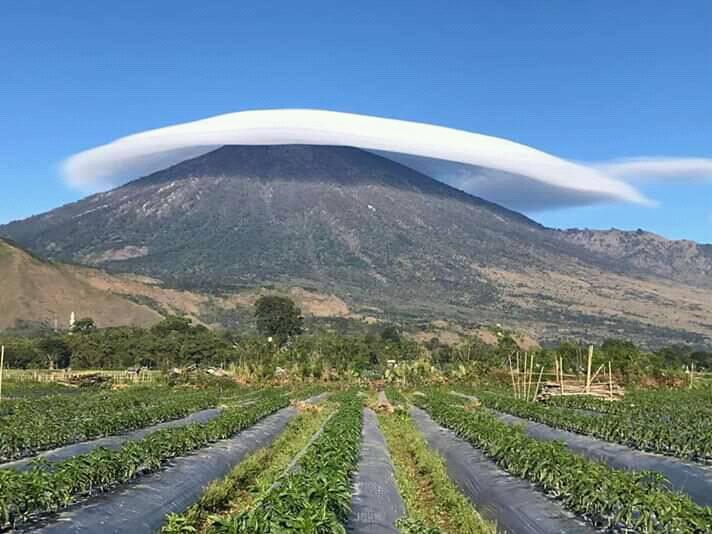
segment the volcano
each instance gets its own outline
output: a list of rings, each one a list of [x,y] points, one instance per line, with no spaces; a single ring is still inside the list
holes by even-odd
[[[366,309],[398,320],[448,318],[475,323],[500,322],[527,327],[542,336],[585,335],[591,337],[619,335],[700,341],[712,335],[712,249],[689,241],[669,241],[646,232],[561,231],[544,227],[523,215],[451,187],[395,161],[361,149],[335,146],[282,145],[278,146],[226,146],[118,187],[42,214],[0,227],[0,232],[43,258],[101,267],[109,271],[135,273],[159,279],[168,286],[221,294],[262,287],[296,287],[339,295],[355,310]]]

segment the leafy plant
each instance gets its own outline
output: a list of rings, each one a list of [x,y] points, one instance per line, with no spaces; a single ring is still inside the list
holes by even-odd
[[[38,462],[30,471],[22,472],[6,469],[0,470],[0,525],[13,525],[37,514],[56,511],[85,496],[104,491],[114,486],[128,481],[142,474],[157,470],[167,461],[231,436],[288,404],[288,398],[280,392],[267,391],[253,405],[228,407],[216,418],[208,422],[158,431],[141,440],[127,443],[121,449],[114,451],[100,448],[93,451],[50,466]]]
[[[76,395],[54,395],[39,399],[15,400],[10,407],[4,406],[0,416],[0,462],[33,455],[39,451],[127,431],[178,418],[201,409],[216,406],[222,393],[218,388],[200,390],[142,386],[120,391],[102,391]]]
[[[554,401],[547,404],[527,402],[503,395],[477,390],[477,396],[486,407],[505,412],[562,429],[618,443],[633,448],[700,462],[712,462],[712,397],[709,392],[704,390],[698,393],[648,393],[617,403],[595,400],[578,400]],[[580,410],[607,411],[606,417],[598,417]]]
[[[357,464],[361,438],[362,410],[361,403],[353,393],[342,394],[340,408],[325,426],[321,434],[308,449],[300,461],[296,470],[277,482],[267,494],[252,509],[236,515],[224,517],[214,517],[211,532],[228,534],[253,534],[283,532],[345,533],[344,523],[350,510],[351,496],[351,475]]]
[[[416,397],[415,402],[430,413],[437,422],[451,429],[483,452],[509,473],[537,484],[544,491],[561,502],[564,507],[585,518],[598,528],[624,532],[657,533],[661,532],[694,533],[709,532],[712,527],[712,509],[699,507],[686,497],[669,492],[664,486],[662,478],[650,473],[637,473],[611,469],[600,463],[591,462],[566,450],[561,442],[541,442],[526,436],[520,427],[501,422],[486,410],[467,411],[452,402],[451,396],[433,391],[428,397]]]

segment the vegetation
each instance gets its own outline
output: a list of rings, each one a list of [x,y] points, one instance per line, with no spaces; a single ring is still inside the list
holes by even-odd
[[[397,483],[406,507],[407,516],[398,522],[402,534],[426,534],[430,533],[461,534],[495,533],[495,529],[481,518],[467,498],[459,492],[448,476],[444,461],[429,447],[408,414],[401,408],[392,414],[382,412],[378,413],[379,426],[385,437],[394,466]],[[393,402],[402,403],[404,400],[398,391],[392,388],[387,390],[387,396]]]
[[[204,532],[210,525],[209,516],[229,512],[233,513],[243,511],[256,501],[264,496],[278,477],[282,474],[296,454],[305,447],[313,435],[333,411],[333,407],[329,406],[325,409],[305,409],[290,421],[283,433],[269,446],[255,452],[241,462],[224,479],[211,483],[197,502],[181,514],[169,514],[162,530],[163,534],[175,534],[199,531]]]
[[[362,408],[360,400],[352,392],[341,395],[341,405],[334,417],[329,420],[321,434],[308,449],[300,461],[296,470],[281,478],[251,509],[233,516],[216,518],[211,531],[229,534],[237,533],[254,534],[280,532],[345,533],[343,525],[349,512],[351,499],[351,475],[357,464],[361,436]]]
[[[428,411],[437,422],[451,429],[483,452],[511,474],[533,482],[561,502],[564,507],[585,518],[597,527],[604,529],[649,533],[666,532],[704,532],[712,523],[712,508],[701,508],[686,497],[669,492],[665,487],[663,476],[649,472],[630,472],[611,469],[600,463],[591,462],[566,450],[562,443],[554,442],[543,442],[527,437],[521,428],[502,423],[486,410],[468,411],[451,402],[451,396],[434,392],[425,398],[417,397],[416,403]]]
[[[257,302],[255,321],[264,335],[239,335],[232,331],[213,331],[184,317],[170,316],[150,328],[121,327],[97,329],[83,327],[76,332],[61,334],[50,333],[37,336],[0,335],[0,342],[6,346],[6,368],[125,369],[129,367],[145,367],[164,370],[191,365],[227,368],[244,382],[260,382],[277,378],[285,380],[340,380],[385,378],[400,384],[442,381],[508,383],[507,360],[518,348],[512,333],[497,328],[496,344],[487,344],[475,337],[468,337],[449,345],[434,337],[425,344],[418,343],[394,325],[380,326],[376,332],[344,334],[318,328],[301,336],[301,314],[291,300],[280,297],[264,297]],[[694,364],[699,372],[712,367],[712,353],[679,346],[668,347],[655,352],[647,352],[627,341],[609,340],[595,348],[595,364],[611,362],[615,380],[624,385],[644,384],[649,385],[676,386],[690,381],[683,367]],[[585,373],[587,349],[584,345],[565,342],[555,347],[540,350],[535,361],[551,369],[555,359],[561,358],[566,374]]]
[[[77,442],[139,428],[181,417],[201,409],[216,406],[222,393],[220,389],[199,390],[162,387],[134,387],[126,390],[89,392],[79,395],[55,395],[37,399],[21,399],[2,403],[0,414],[0,461],[6,461],[32,455],[36,452]]]
[[[227,438],[288,404],[288,398],[278,391],[265,391],[256,403],[243,407],[228,407],[216,418],[206,423],[201,423],[158,431],[139,441],[132,441],[115,451],[100,448],[88,453],[48,466],[39,461],[30,471],[20,472],[8,469],[0,469],[0,526],[12,526],[36,514],[56,511],[85,496],[104,491],[117,484],[126,482],[140,474],[155,471],[172,458],[179,457],[221,439]]]
[[[302,334],[303,320],[301,311],[292,300],[286,297],[278,296],[264,296],[259,298],[255,304],[255,315],[258,331],[261,335],[270,337],[281,346],[291,337]]]
[[[703,462],[712,461],[712,408],[710,391],[704,390],[696,393],[682,394],[657,393],[653,396],[658,402],[647,402],[640,406],[626,402],[609,408],[610,412],[606,417],[597,417],[574,409],[558,407],[554,404],[533,403],[483,391],[477,391],[477,397],[487,407],[566,430],[597,437],[606,441],[616,442],[633,448]],[[599,402],[590,402],[596,406],[600,406]],[[587,407],[588,402],[579,404]]]

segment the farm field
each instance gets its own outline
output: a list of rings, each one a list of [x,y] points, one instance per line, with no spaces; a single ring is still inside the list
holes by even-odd
[[[115,390],[76,390],[29,383],[13,385],[14,397],[2,404],[0,436],[8,458],[23,456],[32,461],[24,471],[0,465],[0,522],[4,531],[75,532],[102,530],[175,533],[389,532],[406,534],[524,532],[683,532],[712,532],[712,508],[686,494],[659,471],[608,465],[559,440],[531,432],[526,422],[545,422],[547,428],[590,438],[711,473],[696,480],[701,493],[712,493],[712,473],[703,442],[679,451],[677,435],[686,432],[701,442],[709,429],[712,400],[707,390],[633,391],[620,403],[571,396],[530,403],[513,398],[502,389],[468,385],[407,387],[338,383],[251,388],[219,382],[207,385],[137,385]],[[153,431],[110,448],[102,446],[52,461],[41,458],[46,447],[88,442],[96,436],[116,436],[207,409],[216,411],[211,417]],[[19,438],[32,435],[47,428],[47,437],[26,447]]]

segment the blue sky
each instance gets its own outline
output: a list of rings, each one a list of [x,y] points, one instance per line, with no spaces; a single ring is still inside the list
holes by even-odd
[[[71,154],[138,131],[243,109],[291,107],[321,108],[428,122],[508,138],[574,161],[591,162],[638,156],[712,157],[712,2],[615,1],[583,2],[558,1],[424,2],[279,2],[85,1],[59,2],[10,0],[4,3],[0,26],[0,147],[1,223],[40,212],[81,197],[81,192],[66,187],[59,173],[59,163]],[[532,217],[550,226],[647,229],[670,237],[712,242],[712,179],[689,180],[673,178],[635,186],[661,204],[655,208],[617,204],[535,213]]]

